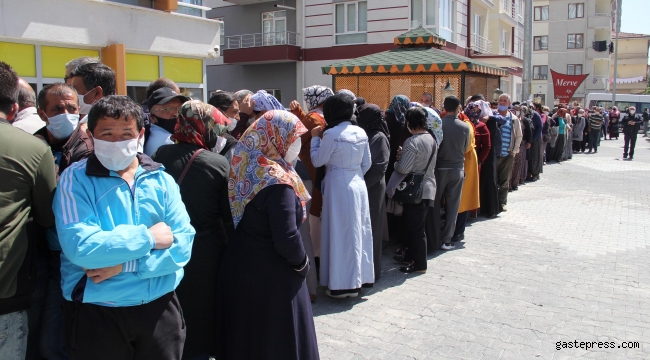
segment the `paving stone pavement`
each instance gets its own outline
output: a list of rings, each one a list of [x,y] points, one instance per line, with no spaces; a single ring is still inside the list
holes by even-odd
[[[650,359],[650,142],[639,136],[634,161],[621,161],[623,140],[602,141],[598,154],[578,154],[565,163],[546,165],[540,181],[520,186],[518,191],[509,194],[508,212],[490,220],[480,218],[468,225],[461,247],[449,252],[437,251],[431,254],[425,275],[404,275],[391,258],[393,249],[384,252],[382,277],[372,289],[363,289],[360,298],[339,300],[328,298],[320,287],[317,301],[313,307],[321,359],[561,359],[582,358],[605,359]],[[556,349],[557,341],[572,342],[615,342],[613,349]],[[640,349],[617,348],[624,342],[639,342]]]

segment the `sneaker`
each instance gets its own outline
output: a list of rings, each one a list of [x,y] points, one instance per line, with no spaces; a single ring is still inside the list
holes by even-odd
[[[443,250],[451,250],[455,249],[455,245],[452,243],[448,244],[443,244],[441,248]]]
[[[405,273],[409,274],[410,273],[417,273],[422,274],[426,273],[426,269],[422,270],[416,270],[416,268],[411,264],[412,265],[401,267],[400,267],[399,271]]]
[[[327,289],[325,294],[333,298],[345,298],[349,297],[353,298],[358,296],[358,292],[348,292],[337,290],[331,290]]]
[[[507,212],[507,206],[506,205],[502,205],[502,210],[503,212]]]
[[[452,242],[457,242],[461,241],[465,239],[464,234],[461,234],[455,237],[452,237]]]

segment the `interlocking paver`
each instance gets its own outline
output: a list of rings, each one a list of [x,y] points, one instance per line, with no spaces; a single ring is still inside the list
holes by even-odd
[[[384,252],[382,277],[373,289],[363,290],[360,298],[339,300],[327,298],[322,288],[313,307],[322,359],[569,359],[580,357],[599,359],[650,359],[650,237],[650,143],[639,137],[634,161],[621,161],[623,141],[602,141],[597,155],[580,154],[565,163],[546,165],[540,181],[520,186],[519,191],[509,194],[508,212],[489,220],[481,218],[469,224],[461,248],[447,253],[435,252],[430,256],[427,273],[419,276],[401,274],[391,258],[393,248]],[[641,349],[556,349],[556,341],[575,342],[608,342],[639,341]]]

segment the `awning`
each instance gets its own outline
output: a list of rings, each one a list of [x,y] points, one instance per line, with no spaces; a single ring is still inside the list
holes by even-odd
[[[353,59],[345,60],[322,68],[322,73],[332,75],[346,74],[419,73],[460,72],[465,71],[500,76],[508,76],[508,71],[504,69],[442,50],[429,47],[402,47],[395,49]]]

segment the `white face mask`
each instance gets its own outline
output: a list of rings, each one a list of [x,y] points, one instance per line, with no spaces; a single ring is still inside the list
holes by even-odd
[[[114,171],[118,171],[125,170],[133,161],[137,155],[140,139],[139,137],[133,139],[115,142],[94,139],[94,151],[95,155],[103,166],[108,169]]]
[[[96,89],[94,89],[84,94],[86,95],[78,95],[79,111],[80,114],[87,114],[89,113],[92,106],[92,104],[89,104],[85,103],[85,96],[89,94],[95,90]]]
[[[296,139],[291,145],[287,151],[284,157],[285,161],[292,163],[298,156],[300,152],[301,148],[301,139]]]
[[[631,115],[635,115],[635,112],[637,111],[633,110],[629,110],[629,114]]]
[[[231,120],[231,124],[227,129],[227,131],[230,132],[234,130],[238,122],[239,121],[233,118],[229,118],[230,122]]]
[[[214,148],[212,148],[212,152],[217,153],[217,154],[221,152],[225,146],[227,142],[227,140],[225,137],[221,136],[219,136],[217,140],[217,142]]]
[[[547,111],[542,112],[546,115],[549,115],[549,112]]]
[[[515,111],[514,111],[516,116],[520,116],[521,112],[517,110]]]
[[[52,117],[48,117],[48,122],[47,129],[55,138],[59,140],[68,138],[77,127],[79,120],[79,114],[74,114],[64,113]]]

